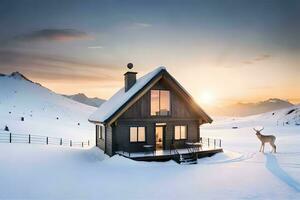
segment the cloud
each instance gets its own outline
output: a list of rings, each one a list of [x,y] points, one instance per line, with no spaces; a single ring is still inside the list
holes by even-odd
[[[17,71],[24,72],[28,74],[33,78],[53,81],[73,81],[71,80],[90,82],[100,82],[111,81],[109,82],[119,81],[119,79],[114,72],[118,69],[111,65],[103,64],[86,63],[86,62],[79,61],[74,58],[70,58],[54,55],[41,55],[12,51],[4,50],[0,50],[0,73],[9,73],[13,71]]]
[[[35,41],[57,41],[62,42],[60,41],[65,41],[82,40],[91,39],[91,36],[90,36],[86,33],[85,32],[74,29],[41,29],[43,30],[33,31],[33,32],[17,36],[13,39],[15,39],[18,41],[30,42]]]
[[[104,47],[102,46],[90,46],[87,48],[92,49],[102,49]]]
[[[263,54],[261,55],[260,55],[250,60],[246,60],[242,62],[243,64],[248,65],[255,64],[259,62],[267,60],[272,58],[272,56],[268,54]]]
[[[261,55],[257,57],[253,60],[258,61],[266,60],[271,58],[271,55],[265,54],[263,55]]]
[[[142,29],[152,27],[152,24],[146,23],[142,23],[136,22],[138,23],[134,23],[130,24],[128,28],[131,29]]]
[[[150,27],[153,25],[146,23],[134,23],[134,26],[144,28]]]
[[[254,63],[251,61],[244,61],[243,64],[249,65]]]

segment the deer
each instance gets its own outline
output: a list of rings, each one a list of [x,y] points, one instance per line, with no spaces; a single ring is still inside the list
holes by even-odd
[[[256,135],[261,142],[261,146],[259,152],[261,152],[261,150],[264,154],[264,149],[265,143],[269,143],[272,147],[272,151],[270,152],[276,153],[276,147],[275,143],[276,137],[273,135],[262,135],[261,132],[264,128],[260,129],[262,130],[258,130],[254,128],[253,128],[256,133]]]

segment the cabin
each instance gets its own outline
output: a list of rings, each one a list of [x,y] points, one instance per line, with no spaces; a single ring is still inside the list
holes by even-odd
[[[200,125],[213,122],[210,116],[195,102],[191,96],[167,70],[165,67],[158,67],[137,80],[137,72],[130,70],[124,74],[124,86],[108,100],[101,105],[89,118],[90,122],[95,124],[95,132],[96,146],[103,150],[107,155],[112,156],[117,154],[137,160],[164,160],[173,159],[175,154],[179,160],[185,157],[197,156],[197,158],[201,156],[199,153],[202,152],[202,156],[208,156],[221,151],[221,141],[214,139],[204,141],[200,132]],[[208,146],[215,147],[211,149],[209,148],[203,149],[204,142],[208,142]],[[132,64],[128,64],[128,68],[132,68]]]

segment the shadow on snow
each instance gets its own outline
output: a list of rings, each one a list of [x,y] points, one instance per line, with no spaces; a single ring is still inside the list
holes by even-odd
[[[281,168],[278,162],[276,157],[272,154],[266,154],[266,159],[267,157],[266,164],[266,168],[275,176],[292,188],[298,192],[300,192],[300,183],[297,181]]]

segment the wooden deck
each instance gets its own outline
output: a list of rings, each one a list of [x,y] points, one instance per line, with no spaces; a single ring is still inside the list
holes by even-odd
[[[185,156],[183,155],[187,155],[192,154],[187,150],[189,149],[177,149],[177,152],[173,150],[159,150],[152,152],[141,152],[131,153],[120,151],[116,152],[116,154],[120,155],[127,158],[138,161],[166,161],[173,160],[175,156],[179,154]],[[193,152],[197,155],[197,158],[209,157],[212,156],[217,153],[223,152],[223,148],[204,148],[202,149],[197,149],[197,150]]]

